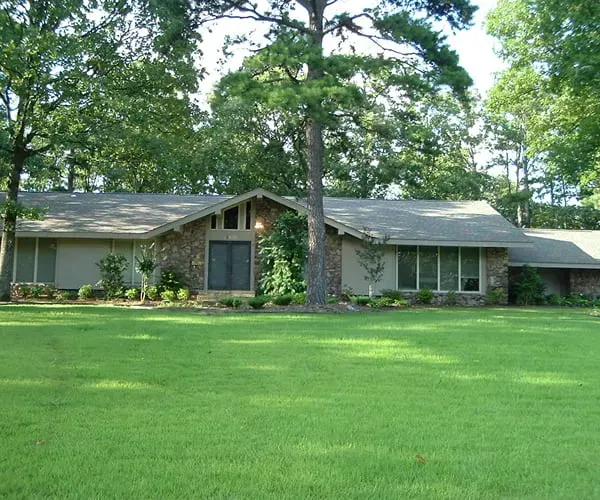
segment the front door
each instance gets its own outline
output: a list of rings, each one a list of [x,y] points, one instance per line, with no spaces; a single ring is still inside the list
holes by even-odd
[[[250,279],[251,242],[241,241],[209,241],[209,250],[208,290],[250,290],[251,286]]]

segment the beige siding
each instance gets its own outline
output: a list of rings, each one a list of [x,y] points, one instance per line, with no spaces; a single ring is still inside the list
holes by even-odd
[[[77,289],[84,284],[90,284],[96,288],[96,283],[100,280],[99,270],[96,264],[99,260],[109,253],[111,249],[111,240],[106,240],[62,239],[58,241],[57,255],[56,278],[56,284],[57,288],[66,289]]]
[[[342,290],[351,288],[354,294],[368,294],[369,287],[369,283],[364,279],[365,271],[358,262],[356,251],[360,247],[361,243],[358,239],[346,235],[343,239],[342,244]],[[374,286],[374,293],[377,294],[383,289],[396,289],[396,271],[395,246],[389,245],[386,249],[384,258],[385,264],[384,278]]]

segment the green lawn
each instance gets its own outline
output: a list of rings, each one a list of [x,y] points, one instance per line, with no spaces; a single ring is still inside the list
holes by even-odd
[[[0,498],[413,498],[600,498],[600,319],[587,311],[558,309],[417,309],[385,313],[329,315],[230,314],[224,315],[95,307],[49,306],[0,306]]]

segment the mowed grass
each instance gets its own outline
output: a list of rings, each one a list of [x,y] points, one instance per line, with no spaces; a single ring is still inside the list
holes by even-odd
[[[600,319],[585,311],[557,309],[417,309],[385,313],[329,315],[239,314],[211,315],[176,311],[60,306],[0,306],[0,498],[459,498],[600,498]]]

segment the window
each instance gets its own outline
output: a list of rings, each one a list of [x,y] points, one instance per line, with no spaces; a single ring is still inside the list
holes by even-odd
[[[459,268],[458,264],[459,260],[459,249],[456,247],[440,247],[440,290],[457,291],[459,284]]]
[[[212,215],[211,218],[211,229],[217,229],[217,217],[216,215]]]
[[[224,229],[231,229],[238,230],[238,225],[239,207],[237,206],[232,208],[225,211],[224,214]]]
[[[398,246],[398,290],[413,290],[417,288],[417,246]]]
[[[398,274],[397,285],[399,290],[413,290],[425,288],[438,291],[457,291],[476,292],[480,290],[480,248],[410,246],[397,246],[397,264]]]
[[[419,289],[425,289],[438,290],[438,247],[419,247]]]
[[[251,210],[252,206],[250,201],[248,201],[245,206],[245,229],[250,231],[251,227],[251,214],[252,216]]]
[[[461,248],[461,290],[466,291],[479,291],[480,287],[479,266],[479,248]]]
[[[14,281],[18,283],[27,283],[31,282],[48,283],[52,283],[55,281],[56,261],[56,240],[47,238],[19,238],[17,242],[15,258],[16,258],[15,274]]]

